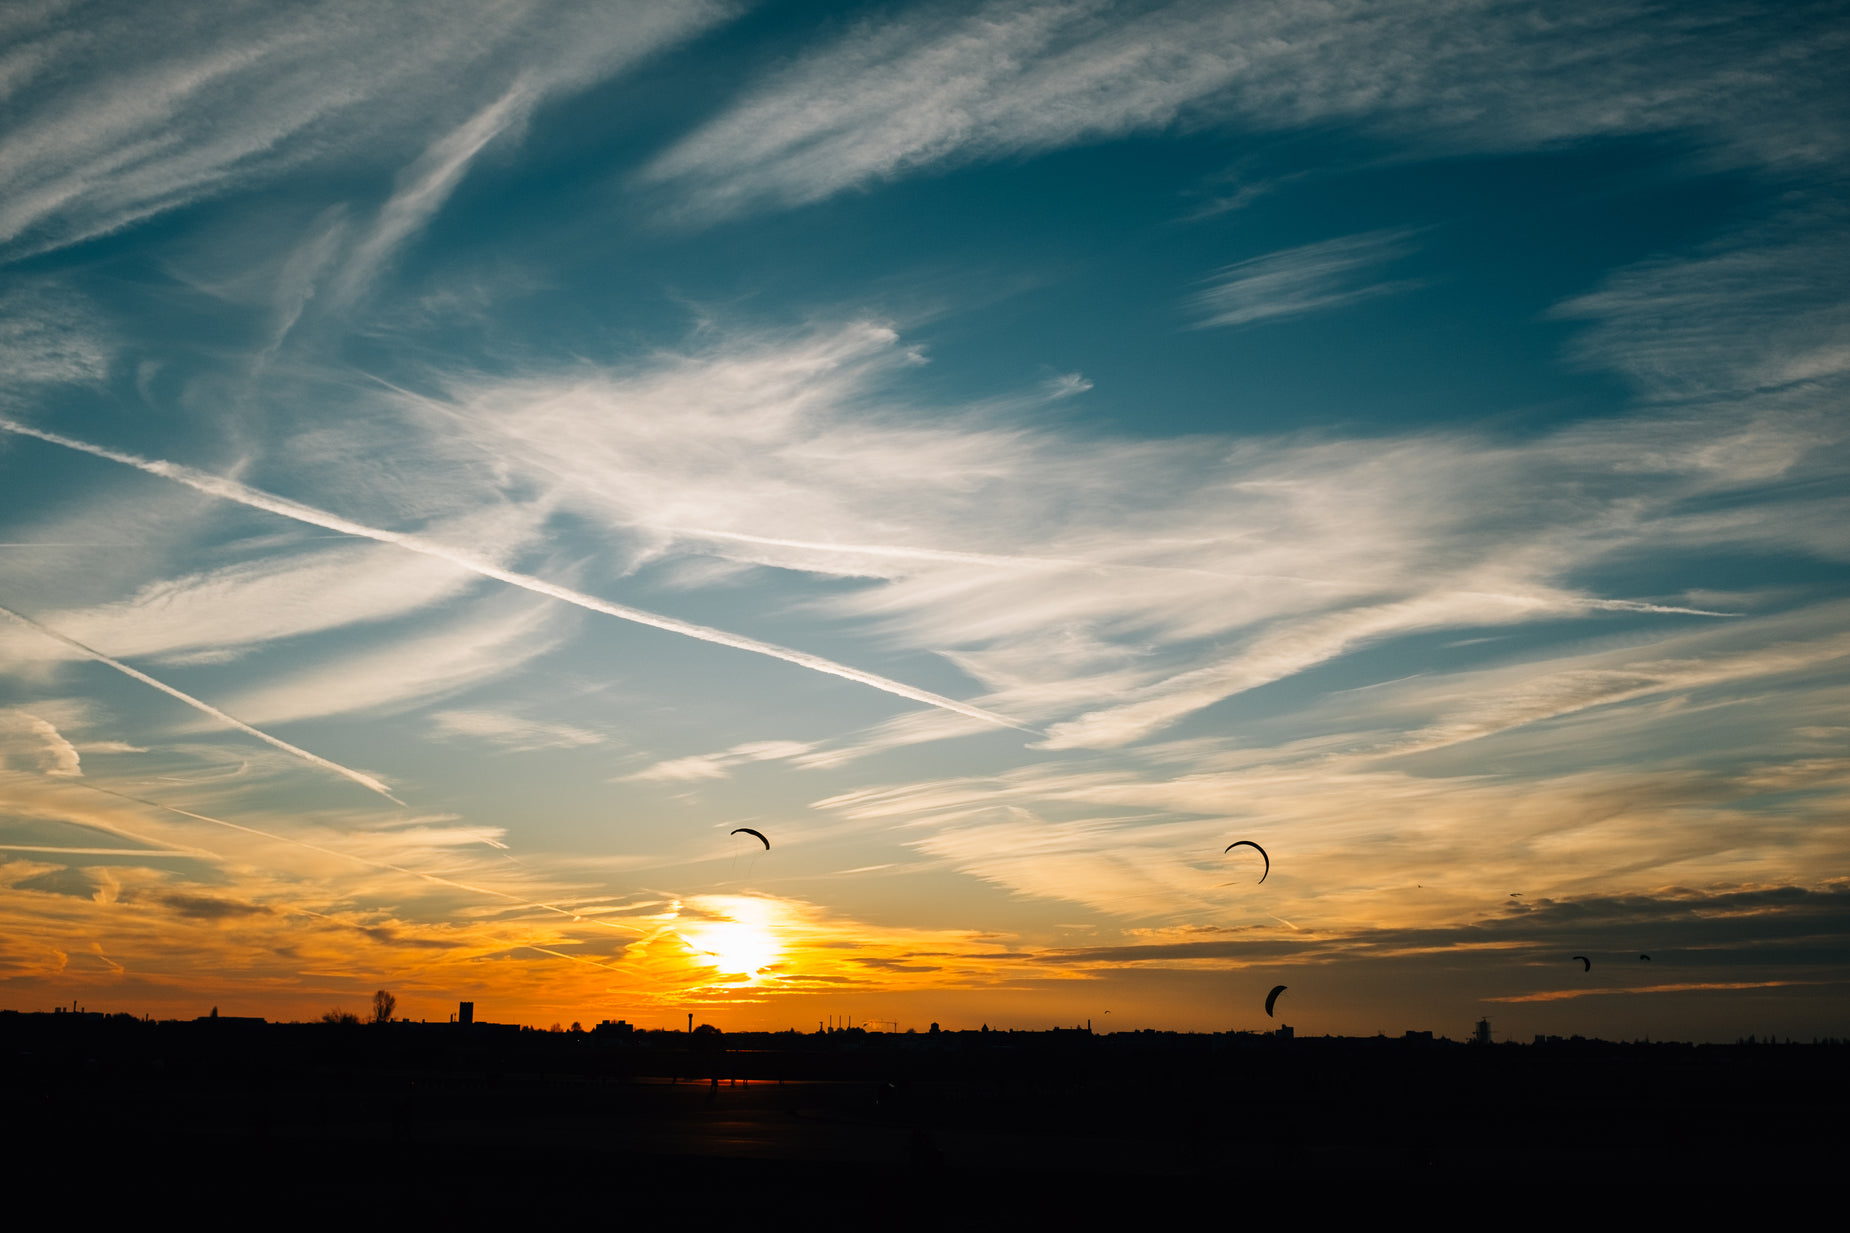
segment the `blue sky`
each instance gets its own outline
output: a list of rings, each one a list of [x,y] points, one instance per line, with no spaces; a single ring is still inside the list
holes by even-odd
[[[19,5],[0,26],[0,556],[0,1003],[308,1016],[387,986],[420,1018],[474,993],[486,1018],[786,1027],[833,1014],[924,1023],[1261,1028],[1264,990],[1289,982],[1299,1031],[1468,1030],[1698,1037],[1842,1034],[1845,1021],[1849,497],[1843,403],[1850,370],[1844,5],[1017,4],[657,5]]]

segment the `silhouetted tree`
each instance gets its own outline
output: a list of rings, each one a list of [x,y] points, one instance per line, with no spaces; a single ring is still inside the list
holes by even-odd
[[[324,1013],[321,1017],[321,1022],[328,1024],[341,1025],[356,1025],[360,1022],[358,1016],[339,1008],[334,1008]]]
[[[691,1039],[693,1050],[700,1053],[713,1053],[723,1050],[723,1032],[714,1025],[703,1023],[694,1029]]]
[[[396,1006],[396,998],[389,992],[382,989],[375,992],[372,999],[372,1022],[377,1023],[390,1023]]]

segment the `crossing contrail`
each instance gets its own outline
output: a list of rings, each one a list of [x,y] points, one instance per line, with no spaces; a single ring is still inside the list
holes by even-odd
[[[114,450],[0,417],[0,429],[122,464],[184,485],[197,491],[311,525],[383,543],[448,562],[479,575],[596,612],[719,645],[766,656],[865,685],[901,697],[993,724],[1030,732],[1034,730],[1006,716],[801,651],[612,602],[531,576],[502,568],[491,561],[418,536],[376,528],[188,466]]]
[[[92,659],[181,701],[226,725],[246,733],[274,747],[315,765],[334,772],[379,794],[399,805],[404,805],[380,780],[293,745],[246,723],[207,703],[142,672],[12,609],[0,605],[1,614],[49,638],[74,649]]]

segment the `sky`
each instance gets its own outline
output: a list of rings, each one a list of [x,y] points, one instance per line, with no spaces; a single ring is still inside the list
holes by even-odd
[[[1375,1032],[1674,1039],[1850,1036],[1850,90],[1850,5],[1709,2],[921,3],[48,3],[0,16],[0,1007],[311,1018],[392,990],[401,1015],[441,1021],[468,999],[484,1021],[777,1029],[818,1025]]]

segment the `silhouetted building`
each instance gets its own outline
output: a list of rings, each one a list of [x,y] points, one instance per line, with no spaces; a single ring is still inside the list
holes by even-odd
[[[470,1001],[461,1001],[458,1009],[457,1022],[462,1025],[469,1025],[473,1023],[474,1015],[474,1003]]]

